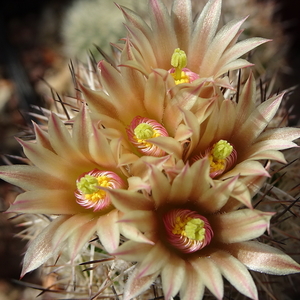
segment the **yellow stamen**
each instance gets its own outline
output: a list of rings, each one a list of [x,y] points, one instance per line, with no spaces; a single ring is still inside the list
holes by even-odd
[[[172,233],[187,237],[194,240],[201,241],[205,238],[205,230],[204,225],[205,225],[204,221],[198,218],[194,218],[188,217],[183,220],[178,216],[177,218],[176,216],[175,224],[173,228]]]
[[[87,174],[83,177],[80,180],[77,184],[77,187],[79,191],[81,191],[86,199],[95,202],[101,199],[102,199],[106,196],[106,192],[98,188],[101,186],[102,187],[108,187],[110,186],[110,182],[108,177],[104,175],[96,177]]]
[[[227,158],[232,152],[233,150],[233,146],[228,143],[228,142],[224,140],[221,140],[215,144],[214,145],[212,151],[211,149],[211,153],[215,159],[219,159],[223,160]]]
[[[134,133],[137,139],[142,139],[140,140],[148,139],[153,137],[155,131],[151,125],[145,123],[141,123],[134,129]]]
[[[171,64],[175,69],[175,71],[172,75],[176,83],[177,84],[185,82],[189,82],[189,79],[185,72],[182,71],[182,69],[186,67],[187,63],[187,58],[186,53],[178,48],[177,47],[174,51],[174,52],[171,59]]]
[[[204,221],[198,218],[193,219],[189,220],[185,226],[185,230],[186,234],[187,237],[194,240],[201,241],[205,238],[205,230],[204,225],[205,225]]]

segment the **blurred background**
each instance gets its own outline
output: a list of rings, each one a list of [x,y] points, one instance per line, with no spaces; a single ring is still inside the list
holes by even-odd
[[[110,52],[109,42],[115,42],[126,34],[122,26],[123,17],[111,0],[12,0],[1,2],[0,19],[0,148],[1,164],[7,164],[9,155],[20,155],[20,148],[13,137],[21,135],[26,129],[32,118],[29,113],[37,109],[32,107],[48,107],[51,96],[49,85],[60,95],[72,93],[72,82],[68,66],[71,59],[85,61],[88,53],[92,53],[96,60],[102,59],[94,44],[98,45],[106,52]],[[250,15],[246,23],[245,36],[260,36],[274,40],[273,45],[269,43],[252,58],[257,65],[259,75],[270,80],[277,73],[276,89],[281,90],[300,84],[300,33],[299,0],[245,0],[241,1],[223,0],[223,9],[225,21]],[[19,230],[4,214],[0,214],[0,300],[34,299],[39,292],[27,289],[11,280],[18,280],[26,241],[13,237]],[[296,87],[285,107],[290,113],[289,124],[293,126],[299,125],[300,109],[300,88]],[[0,210],[5,211],[14,199],[18,191],[4,182],[0,182]],[[116,0],[117,3],[136,9],[147,18],[147,8],[144,0]],[[23,280],[34,284],[43,284],[37,273],[33,273]],[[193,0],[193,6],[203,5],[205,0]],[[14,157],[10,156],[8,161],[13,161]],[[166,0],[166,4],[170,5],[171,0]],[[295,296],[300,300],[299,294]]]

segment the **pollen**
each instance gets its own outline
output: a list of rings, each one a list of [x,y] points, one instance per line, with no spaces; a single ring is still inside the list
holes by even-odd
[[[137,139],[140,140],[149,139],[155,137],[155,131],[151,125],[150,124],[142,123],[141,123],[134,129],[134,133]]]
[[[152,156],[158,156],[156,157],[162,156],[166,153],[164,151],[147,140],[150,139],[168,136],[167,130],[159,123],[155,120],[146,118],[140,116],[136,116],[132,121],[127,130],[126,129],[128,137],[130,141],[137,149],[137,150],[145,155]]]
[[[195,252],[203,248],[209,244],[214,234],[212,229],[207,219],[203,216],[194,211],[187,209],[174,209],[169,211],[163,216],[163,220],[165,228],[166,234],[166,239],[170,245],[174,247],[178,250],[184,253],[190,253]]]
[[[205,225],[204,221],[198,218],[194,218],[188,217],[184,220],[183,221],[180,217],[176,217],[176,219],[172,233],[180,235],[185,236],[190,239],[198,241],[202,241],[204,239],[205,235],[205,230],[204,225]]]
[[[100,210],[107,207],[111,204],[109,197],[105,190],[100,188],[107,188],[112,189],[119,188],[123,188],[125,185],[122,179],[118,175],[113,172],[107,171],[100,171],[95,169],[91,171],[83,174],[77,179],[76,184],[77,190],[75,191],[75,195],[77,199],[77,203],[86,208],[92,208],[96,211]]]
[[[173,53],[172,57],[171,58],[171,64],[173,68],[169,70],[169,72],[172,76],[174,79],[176,85],[184,83],[190,83],[195,80],[199,78],[199,75],[186,68],[187,64],[187,56],[185,52],[179,48],[176,48]]]
[[[224,140],[220,140],[220,141],[214,144],[208,156],[210,162],[211,172],[209,173],[216,173],[224,171],[227,165],[227,158],[232,154],[233,150],[233,146],[226,141]]]
[[[211,152],[214,158],[219,159],[225,159],[231,154],[233,150],[233,146],[226,141],[224,140],[220,140],[220,141],[215,144],[214,144],[213,148]]]

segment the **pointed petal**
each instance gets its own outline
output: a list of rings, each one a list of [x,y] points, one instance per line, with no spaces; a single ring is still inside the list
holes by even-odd
[[[141,277],[139,275],[137,267],[130,276],[126,284],[124,289],[123,300],[128,300],[132,299],[147,290],[154,281],[159,274],[159,272],[154,273],[147,276]]]
[[[161,270],[164,265],[166,264],[169,259],[170,254],[161,243],[162,242],[157,242],[152,248],[141,263],[138,269],[139,269],[137,277],[141,277],[146,276]]]
[[[213,294],[216,298],[220,300],[223,299],[224,290],[223,281],[220,271],[212,259],[208,257],[199,257],[198,259],[191,261],[192,264],[194,268],[199,275],[203,283]],[[205,272],[202,271],[205,270]]]
[[[170,184],[167,178],[158,168],[151,165],[149,165],[149,166],[151,170],[151,175],[149,179],[150,182],[150,186],[152,186],[152,197],[155,202],[155,206],[158,207],[162,205],[164,203],[166,203],[166,201],[169,197],[170,191],[171,189]]]
[[[70,215],[86,211],[76,202],[75,197],[73,193],[67,190],[36,190],[32,191],[25,192],[17,196],[15,201],[8,211],[12,212],[16,212],[48,214],[66,214]]]
[[[214,37],[217,30],[220,16],[221,12],[221,5],[222,1],[218,0],[209,0],[205,6],[196,22],[192,37],[192,40],[189,53],[188,54],[189,60],[188,64],[188,68],[193,69],[191,66],[199,66],[203,60],[205,54]],[[195,71],[198,72],[198,70]]]
[[[172,256],[168,263],[163,268],[161,273],[162,283],[165,299],[171,299],[177,294],[181,287],[182,283],[185,273],[185,265],[184,261],[180,258],[174,255],[175,256]]]
[[[171,16],[174,30],[176,34],[179,48],[182,49],[188,53],[189,45],[190,42],[193,25],[192,18],[192,8],[191,1],[187,0],[176,0],[174,1],[173,2],[172,11],[172,15]]]
[[[202,299],[202,298],[204,294],[204,289],[205,287],[198,272],[193,268],[190,264],[186,263],[185,270],[185,274],[183,278],[183,280],[180,291],[180,299],[183,300],[198,299]]]
[[[156,220],[155,212],[151,211],[133,210],[135,211],[130,211],[124,214],[118,222],[122,224],[121,228],[124,224],[128,224],[134,226],[138,229],[143,232],[147,232],[151,231],[151,229],[155,228]]]
[[[211,254],[211,258],[216,264],[224,276],[237,290],[251,299],[258,300],[258,296],[256,287],[254,282],[250,274],[244,265],[235,258],[228,253],[222,251],[218,251]]]
[[[47,261],[51,257],[56,254],[53,251],[52,242],[52,238],[54,234],[61,224],[65,222],[69,218],[65,216],[64,217],[60,217],[56,219],[41,232],[30,244],[28,249],[25,254],[23,262],[23,266],[21,276],[22,277],[27,273],[37,268]]]
[[[141,193],[124,190],[118,189],[120,190],[112,189],[105,189],[106,192],[110,194],[111,200],[114,206],[118,209],[123,212],[127,212],[133,210],[152,210],[154,207],[154,203],[143,195]]]
[[[110,254],[116,256],[120,258],[128,261],[132,261],[141,262],[153,247],[154,246],[146,243],[142,243],[133,241],[128,241],[126,242],[125,242],[114,251]]]
[[[50,189],[62,189],[70,187],[69,183],[63,181],[63,178],[58,179],[58,178],[51,176],[34,166],[22,165],[13,165],[9,166],[0,166],[0,178],[12,184],[20,187],[25,190]]]
[[[234,256],[251,270],[259,272],[264,273],[275,275],[284,275],[296,273],[300,272],[300,265],[287,255],[281,251],[268,245],[264,244],[254,241],[249,241],[247,242],[239,243],[227,246],[230,253]]]
[[[210,217],[210,223],[214,231],[215,236],[213,237],[217,240],[224,243],[232,243],[241,242],[256,238],[260,236],[268,229],[270,219],[274,213],[264,213],[260,211],[256,210],[244,209],[239,210],[235,211],[224,214],[215,215]]]
[[[100,240],[107,252],[111,252],[117,249],[118,245],[119,245],[120,235],[119,225],[117,222],[119,218],[118,213],[119,212],[115,209],[102,216],[100,216],[97,222],[97,232]]]
[[[73,261],[82,248],[92,237],[96,230],[97,219],[94,219],[78,228],[70,237],[68,241],[68,246],[71,259]]]
[[[94,216],[91,214],[84,213],[80,214],[77,214],[72,216],[63,223],[58,227],[55,233],[52,237],[52,241],[53,249],[55,249],[60,246],[59,245],[73,234],[78,228],[82,226],[86,223],[93,219]]]
[[[199,200],[198,203],[201,207],[205,213],[214,213],[218,211],[225,205],[228,200],[231,193],[237,181],[239,176],[235,176],[235,177],[229,179],[221,182],[216,182],[214,186],[205,192]]]

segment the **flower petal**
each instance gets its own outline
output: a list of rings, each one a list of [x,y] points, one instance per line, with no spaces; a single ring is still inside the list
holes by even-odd
[[[224,214],[214,215],[210,217],[210,223],[213,229],[215,235],[214,239],[224,243],[233,243],[240,242],[256,238],[260,236],[268,229],[270,219],[274,213],[264,213],[257,210],[243,209],[240,210],[234,211]]]
[[[117,249],[118,245],[119,245],[120,235],[119,225],[117,222],[119,218],[119,214],[117,210],[115,209],[102,216],[100,216],[97,222],[97,231],[100,240],[107,252],[111,252]]]
[[[240,292],[248,297],[252,299],[258,300],[258,296],[256,287],[254,282],[250,274],[244,265],[235,258],[228,253],[222,251],[218,251],[211,254],[211,258],[216,264],[221,272],[228,281]]]
[[[130,276],[126,284],[124,289],[123,300],[129,300],[139,295],[149,288],[159,274],[159,272],[154,273],[147,276],[140,277],[139,274],[137,267]]]
[[[185,273],[183,279],[183,280],[180,291],[180,298],[181,300],[202,299],[204,293],[204,289],[205,287],[199,274],[187,261],[186,263],[185,269]]]
[[[11,212],[24,212],[28,213],[53,214],[65,214],[70,215],[85,212],[83,211],[87,211],[76,202],[75,197],[73,193],[67,190],[37,190],[25,192],[17,196],[15,201],[8,211]]]
[[[70,217],[64,216],[56,219],[49,225],[30,243],[29,247],[26,252],[23,262],[23,266],[21,276],[22,277],[27,273],[37,268],[47,261],[51,257],[56,253],[53,251],[52,242],[52,238],[57,229],[66,221]]]
[[[182,283],[185,273],[185,265],[184,261],[180,258],[174,255],[169,261],[169,263],[164,266],[161,273],[162,283],[165,299],[171,299],[177,294],[181,287]]]
[[[284,275],[296,273],[300,272],[300,265],[296,262],[290,257],[281,251],[268,245],[264,244],[254,241],[250,241],[246,242],[230,245],[226,246],[230,253],[245,265],[251,270],[263,273],[271,274],[276,275]]]
[[[213,294],[216,298],[220,300],[223,299],[224,290],[223,281],[220,271],[216,265],[213,260],[208,257],[199,257],[199,258],[191,261],[192,264],[197,273],[199,274],[201,281]]]
[[[25,190],[48,189],[50,190],[55,189],[62,189],[68,187],[70,184],[61,178],[59,179],[46,173],[34,166],[22,165],[11,165],[9,166],[0,166],[0,178],[10,183],[18,186]]]

